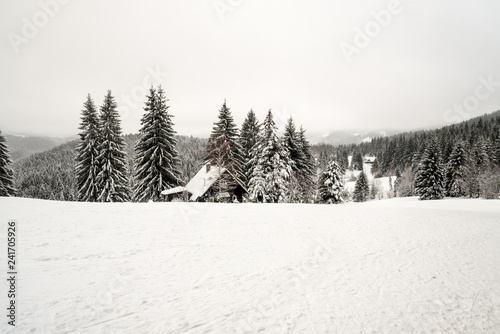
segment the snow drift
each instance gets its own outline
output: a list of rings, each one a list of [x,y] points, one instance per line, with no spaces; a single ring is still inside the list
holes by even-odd
[[[1,245],[6,243],[6,223],[10,218],[18,221],[18,333],[373,333],[445,333],[500,333],[500,206],[498,201],[464,200],[419,201],[415,198],[397,199],[340,205],[157,203],[74,203],[0,197]],[[6,263],[6,249],[2,247],[0,262]],[[10,332],[5,319],[0,326],[2,332]],[[6,306],[6,294],[2,293],[1,305]]]

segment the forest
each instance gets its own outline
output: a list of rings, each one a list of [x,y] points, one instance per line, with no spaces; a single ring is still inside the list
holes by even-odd
[[[169,122],[168,106],[158,103],[165,99],[160,87],[152,90],[147,98],[143,127],[139,134],[122,135],[118,125],[115,135],[120,140],[124,167],[124,190],[128,195],[122,199],[137,201],[159,200],[158,192],[169,187],[186,184],[206,162],[210,162],[232,170],[248,188],[248,200],[273,202],[340,203],[346,200],[343,174],[347,169],[362,170],[364,156],[376,157],[372,167],[374,177],[395,176],[393,197],[418,196],[422,199],[435,199],[445,197],[498,198],[500,191],[500,111],[434,130],[407,132],[385,137],[379,137],[360,144],[336,145],[322,143],[311,145],[306,138],[306,131],[301,127],[299,131],[291,118],[284,129],[276,129],[271,109],[261,124],[251,109],[240,129],[234,123],[230,110],[224,101],[210,138],[206,139],[177,135]],[[88,126],[82,117],[80,140],[71,141],[43,152],[30,154],[24,158],[16,156],[14,163],[8,155],[9,140],[14,136],[3,138],[3,150],[0,165],[5,175],[12,175],[13,194],[22,197],[69,201],[88,200],[82,197],[78,177],[79,155],[88,134]],[[151,143],[162,142],[157,138],[147,139],[148,133],[161,133],[160,129],[154,129],[152,124],[160,124],[171,131],[164,135],[167,151],[157,158],[164,164],[167,156],[173,163],[160,182],[154,171]],[[360,175],[354,200],[365,201],[372,186]],[[89,95],[82,115],[93,111],[95,126],[102,122]],[[106,100],[110,114],[116,113],[113,97],[108,93]],[[111,122],[118,122],[116,114],[111,116]],[[434,183],[428,184],[428,179],[437,179]],[[80,175],[85,182],[88,175]],[[149,179],[147,186],[143,179]],[[52,143],[39,143],[46,146]],[[3,190],[4,195],[10,192]]]

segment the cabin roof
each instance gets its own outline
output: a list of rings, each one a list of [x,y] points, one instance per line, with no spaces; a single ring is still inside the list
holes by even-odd
[[[187,191],[191,194],[190,200],[195,201],[206,193],[215,182],[217,181],[218,177],[226,172],[230,174],[237,183],[246,191],[247,191],[245,187],[240,180],[233,175],[230,171],[225,168],[220,168],[216,166],[210,166],[207,171],[207,164],[202,166],[202,167],[192,179],[187,183],[185,187],[181,186],[162,191],[161,194],[166,195]]]
[[[183,192],[188,190],[184,187],[182,186],[178,186],[170,189],[164,190],[160,193],[163,195],[168,195]]]
[[[220,169],[216,166],[210,166],[207,172],[207,165],[205,164],[191,180],[186,184],[186,188],[192,195],[190,199],[193,201],[195,201],[205,193],[215,182],[218,178],[220,174],[224,173],[227,170],[224,168]]]

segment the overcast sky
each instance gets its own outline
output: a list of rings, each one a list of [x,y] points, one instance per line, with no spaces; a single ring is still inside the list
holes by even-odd
[[[134,133],[139,130],[146,86],[162,83],[168,97],[177,133],[207,137],[225,97],[239,127],[251,107],[262,121],[267,110],[272,109],[281,125],[290,114],[311,133],[327,133],[334,130],[407,130],[444,125],[500,109],[500,2],[496,0],[465,1],[461,0],[323,1],[222,0],[136,1],[58,0],[26,1],[0,0],[1,37],[0,48],[0,129],[5,133],[56,136],[70,136],[78,133],[82,105],[88,92],[99,106],[107,90],[111,90],[119,105],[124,133]]]

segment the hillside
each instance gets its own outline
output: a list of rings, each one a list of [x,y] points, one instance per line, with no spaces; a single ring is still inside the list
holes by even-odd
[[[10,135],[6,134],[5,136],[13,162],[21,159],[27,157],[32,154],[46,151],[51,149],[57,146],[65,143],[75,139],[75,137],[71,138],[57,138],[47,137],[25,136],[20,136]]]
[[[396,131],[390,131],[334,131],[330,133],[320,135],[318,134],[309,134],[309,139],[311,143],[316,144],[321,144],[321,143],[333,145],[340,145],[359,144],[364,142],[368,142],[377,137],[386,137],[394,135],[400,132]]]
[[[18,191],[17,196],[31,198],[73,201],[77,199],[77,193],[75,181],[74,165],[75,152],[78,142],[77,140],[64,144],[60,145],[44,152],[33,154],[23,159],[17,160],[11,165],[14,172],[14,183]],[[187,182],[200,168],[204,150],[206,145],[206,140],[197,138],[182,136],[176,136],[178,143],[177,148],[179,152],[180,160],[181,179]],[[134,145],[139,135],[125,135],[126,149],[129,166],[129,178],[132,185],[134,150]]]
[[[13,163],[12,167],[14,174],[14,183],[17,190],[17,196],[31,198],[73,201],[77,199],[76,194],[74,168],[74,160],[77,141],[73,141],[68,143],[60,145],[45,152],[36,153]]]
[[[466,166],[471,173],[476,174],[474,182],[485,182],[484,188],[491,188],[488,193],[480,196],[491,198],[497,198],[500,190],[500,110],[493,113],[474,118],[470,120],[433,130],[410,132],[406,132],[391,136],[374,138],[369,142],[359,144],[341,145],[336,146],[324,143],[313,145],[313,151],[321,169],[331,159],[337,160],[342,167],[347,168],[347,156],[358,154],[372,156],[376,156],[373,172],[376,177],[386,177],[400,174],[398,196],[414,196],[414,178],[423,153],[430,139],[434,138],[438,140],[442,165],[444,169],[448,164],[455,145],[460,141],[466,148],[468,165]],[[470,197],[478,197],[478,191]],[[479,161],[483,161],[482,166],[478,166]]]
[[[500,207],[496,201],[455,199],[436,201],[420,201],[414,197],[340,205],[165,203],[98,203],[62,202],[0,197],[0,220],[17,219],[20,232],[19,260],[18,332],[27,333],[357,333],[500,333],[500,223]],[[1,293],[0,302],[7,306],[7,293]]]

